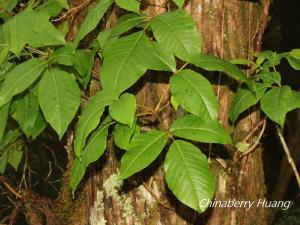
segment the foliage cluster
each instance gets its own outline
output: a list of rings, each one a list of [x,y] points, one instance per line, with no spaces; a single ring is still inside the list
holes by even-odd
[[[56,27],[52,23],[62,10],[69,8],[65,0],[49,0],[40,5],[31,2],[17,14],[13,15],[13,11],[18,1],[2,1],[1,17],[5,22],[0,28],[0,62],[1,66],[0,83],[0,173],[4,173],[8,163],[16,169],[22,157],[22,142],[18,141],[24,136],[32,140],[38,137],[47,126],[51,126],[61,140],[73,120],[77,121],[74,144],[74,157],[70,185],[74,192],[83,177],[88,166],[102,156],[106,148],[109,128],[112,127],[115,144],[125,152],[122,157],[119,179],[126,179],[150,165],[168,145],[168,149],[164,161],[165,179],[169,188],[180,201],[199,212],[204,212],[208,205],[199,204],[202,199],[212,199],[215,191],[215,179],[209,168],[207,157],[197,146],[197,142],[204,143],[232,144],[231,137],[218,120],[218,102],[211,83],[204,74],[200,74],[197,70],[187,69],[189,64],[207,71],[218,71],[226,74],[237,81],[240,86],[231,107],[229,116],[232,123],[236,122],[240,114],[260,102],[260,108],[271,120],[283,127],[286,113],[300,106],[300,93],[281,83],[281,76],[275,69],[282,59],[286,59],[294,69],[300,70],[300,49],[295,49],[290,52],[278,54],[270,51],[256,53],[254,61],[239,59],[229,62],[214,56],[201,53],[201,40],[194,21],[188,13],[181,10],[184,0],[174,0],[179,9],[174,11],[160,14],[152,18],[140,12],[140,2],[135,0],[102,0],[91,5],[84,20],[72,42],[65,42],[66,24],[62,23]],[[169,86],[172,97],[171,102],[175,111],[179,107],[185,110],[186,114],[174,120],[169,130],[161,126],[153,126],[151,131],[142,132],[140,128],[140,116],[136,113],[137,107],[135,95],[128,90],[145,74],[147,70],[154,70],[171,75]],[[94,42],[86,49],[80,48],[80,44],[86,35],[94,30],[113,3],[130,12],[123,15],[115,26],[100,32]],[[81,101],[81,91],[85,91],[89,86],[95,56],[100,56],[102,64],[100,74],[101,90],[89,99],[82,112],[78,112]],[[13,118],[18,124],[18,128],[10,129],[7,125],[7,118]],[[252,76],[248,78],[237,65],[248,66]],[[163,110],[164,106],[157,105],[157,111]]]

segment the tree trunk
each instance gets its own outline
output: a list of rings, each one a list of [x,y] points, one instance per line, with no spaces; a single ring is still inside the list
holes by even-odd
[[[69,224],[112,225],[171,225],[199,224],[220,225],[258,224],[262,225],[267,224],[267,217],[265,209],[253,207],[248,211],[244,208],[213,208],[201,215],[188,208],[175,199],[166,187],[161,162],[164,157],[163,153],[149,168],[127,180],[122,186],[116,179],[119,169],[119,164],[121,153],[114,145],[113,138],[110,138],[106,154],[91,168],[89,176],[79,193],[81,201],[77,200],[77,204],[73,214],[74,218],[69,220]],[[253,1],[227,0],[191,0],[186,2],[186,8],[194,18],[202,35],[202,48],[205,53],[217,55],[226,59],[238,58],[242,57],[251,59],[254,52],[260,49],[262,37],[268,18],[269,0]],[[262,153],[259,148],[247,156],[235,161],[234,157],[235,149],[229,146],[224,148],[217,145],[209,146],[211,150],[210,165],[216,175],[217,181],[216,200],[227,200],[231,199],[244,200],[257,200],[264,197],[265,192]],[[234,94],[233,90],[237,84],[218,72],[213,80],[220,107],[220,119],[227,129],[233,134],[235,142],[243,139],[260,120],[258,111],[253,111],[246,116],[233,128],[228,122],[228,110]],[[137,94],[137,103],[153,109],[161,101],[161,105],[169,101],[168,76],[148,73],[131,91]],[[168,0],[152,0],[147,2],[143,1],[145,12],[153,16],[173,7]],[[176,115],[169,106],[159,115],[162,119],[164,127],[168,128]],[[115,20],[113,12],[106,23],[113,24]],[[145,119],[153,121],[156,117],[150,117]],[[138,112],[143,112],[144,108],[139,107]],[[142,129],[148,129],[146,125]]]

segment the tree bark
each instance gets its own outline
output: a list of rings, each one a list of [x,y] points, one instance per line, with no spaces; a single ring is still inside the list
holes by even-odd
[[[80,214],[69,220],[69,224],[112,225],[135,225],[139,224],[146,225],[177,225],[198,224],[221,225],[258,224],[262,225],[267,224],[267,213],[265,209],[253,207],[247,211],[243,208],[213,208],[201,215],[188,208],[175,199],[165,185],[163,172],[161,163],[164,157],[164,153],[147,169],[129,179],[122,185],[116,181],[121,153],[115,146],[111,136],[105,155],[90,170],[89,175],[80,192],[82,203],[77,205],[80,209],[74,210]],[[269,0],[253,1],[227,0],[191,0],[186,2],[186,8],[193,17],[202,36],[202,48],[205,53],[216,55],[226,59],[238,58],[242,57],[251,59],[254,52],[260,49],[262,37],[268,18]],[[211,150],[210,165],[217,178],[217,188],[215,196],[215,200],[227,200],[231,199],[256,201],[265,196],[264,174],[261,148],[235,162],[234,160],[235,149],[229,146],[225,148],[217,145],[207,147]],[[228,121],[228,110],[234,94],[236,83],[222,74],[216,73],[212,79],[220,106],[220,119],[229,132],[233,134],[235,142],[243,139],[260,120],[259,113],[255,110],[244,116],[234,128]],[[148,74],[130,90],[137,95],[138,104],[153,108],[161,101],[163,106],[168,101],[170,96],[167,83],[169,78],[166,74]],[[168,0],[151,0],[143,3],[146,12],[152,16],[174,7]],[[163,119],[163,127],[168,128],[176,115],[169,106],[158,116]],[[114,23],[116,13],[112,13],[109,17],[107,27]],[[154,122],[157,117],[148,117],[148,121]],[[144,108],[139,106],[138,111],[143,112]],[[142,129],[149,129],[146,124]]]

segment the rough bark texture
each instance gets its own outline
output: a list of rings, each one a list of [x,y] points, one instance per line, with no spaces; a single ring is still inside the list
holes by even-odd
[[[216,208],[208,210],[205,214],[199,215],[190,209],[184,206],[175,199],[165,186],[161,164],[164,154],[149,168],[125,182],[123,186],[115,180],[119,169],[120,152],[114,145],[112,137],[110,139],[105,156],[91,168],[90,173],[78,195],[87,196],[86,205],[80,204],[76,205],[81,209],[76,209],[69,224],[112,225],[135,225],[139,224],[152,225],[164,225],[207,224],[211,225],[244,224],[258,224],[263,225],[268,223],[265,209],[252,207],[248,212],[243,208]],[[259,50],[268,15],[269,0],[255,1],[225,0],[191,0],[186,2],[186,8],[194,18],[201,33],[203,42],[202,48],[204,52],[222,57],[227,59],[244,57],[251,58],[254,52]],[[260,149],[236,162],[232,159],[235,151],[232,147],[225,148],[213,145],[211,151],[210,164],[214,171],[217,178],[217,189],[215,197],[218,200],[236,199],[241,200],[257,200],[264,197],[265,188],[263,166]],[[216,73],[212,79],[220,105],[220,119],[228,130],[234,134],[235,141],[241,140],[259,121],[259,114],[254,111],[248,116],[244,117],[234,129],[228,122],[228,110],[237,84],[220,74]],[[153,109],[162,98],[162,106],[170,99],[167,84],[169,77],[165,74],[152,74],[148,73],[131,91],[137,94],[138,104]],[[155,15],[173,7],[167,0],[152,0],[147,3],[143,2],[145,11],[151,15]],[[172,120],[176,116],[169,106],[159,116],[163,121],[162,128],[168,128]],[[147,123],[156,121],[156,116],[145,118],[145,125],[142,129],[148,129]],[[111,13],[106,26],[113,24],[115,20],[115,13]],[[94,68],[97,73],[99,67],[99,61]],[[144,112],[145,108],[139,107],[138,112]]]

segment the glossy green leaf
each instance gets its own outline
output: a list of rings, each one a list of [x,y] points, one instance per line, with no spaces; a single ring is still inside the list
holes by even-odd
[[[195,72],[191,70],[182,70],[176,75],[171,77],[170,82],[170,89],[172,94],[176,99],[179,104],[187,111],[204,119],[218,119],[218,107],[217,100],[211,85],[209,81],[200,74]]]
[[[96,5],[92,5],[89,9],[87,14],[84,20],[75,36],[74,41],[74,46],[77,47],[80,41],[89,33],[96,28],[97,24],[98,24],[109,7],[112,4],[113,0],[103,0],[99,1]]]
[[[20,144],[15,144],[11,146],[7,149],[8,154],[7,158],[7,162],[17,171],[18,167],[23,155],[23,151],[22,150],[23,146]]]
[[[152,42],[152,57],[148,64],[148,69],[162,71],[166,71],[175,72],[176,70],[176,61],[174,56],[169,53],[167,49],[163,46],[160,44],[156,42]]]
[[[39,77],[46,66],[46,62],[43,60],[38,58],[34,58],[34,59],[27,60],[27,61],[21,64],[20,64],[11,70],[7,73],[6,78],[3,84],[0,94],[0,107],[7,103],[14,95],[18,94],[26,89]]]
[[[119,99],[112,102],[109,108],[109,112],[112,118],[119,122],[127,125],[131,127],[134,121],[135,114],[136,110],[136,101],[135,96],[131,94],[126,93],[122,95],[121,95]]]
[[[103,89],[109,92],[112,97],[117,98],[121,93],[132,85],[146,72],[148,63],[151,58],[151,46],[148,38],[143,31],[140,31],[128,36],[119,39],[112,44],[108,46],[105,50],[103,54],[104,60],[101,70],[101,74],[100,78]]]
[[[101,124],[91,135],[91,136],[88,141],[85,148],[83,149],[82,156],[82,163],[86,166],[87,166],[91,163],[97,160],[101,157],[104,152],[106,148],[107,142],[108,129],[111,124],[111,118],[107,117]]]
[[[166,156],[165,163],[164,161],[165,179],[168,186],[173,193],[181,202],[197,211],[201,213],[205,211],[213,197],[215,189],[215,179],[213,175],[208,166],[208,161],[206,157],[197,147],[192,144],[185,141],[179,140],[175,140],[172,144]]]
[[[173,0],[173,1],[178,7],[179,8],[181,9],[183,7],[185,0]]]
[[[55,68],[51,68],[46,71],[41,80],[39,84],[38,97],[40,105],[46,120],[52,126],[59,136],[60,140],[65,132],[68,126],[74,117],[77,111],[80,104],[80,90],[77,84],[73,75],[64,71]]]
[[[9,45],[10,51],[18,55],[21,51],[25,44],[29,44],[31,46],[36,48],[49,45],[65,45],[65,40],[63,36],[49,21],[49,15],[42,14],[31,10],[26,10],[13,17],[9,22],[5,23],[3,29],[5,36],[6,41]]]
[[[177,10],[178,11],[169,12],[160,14],[152,19],[150,25],[153,31],[155,39],[160,43],[166,47],[171,53],[184,60],[187,60],[191,54],[200,53],[200,49],[201,45],[200,40],[200,36],[197,30],[196,25],[191,16],[185,11]]]
[[[73,161],[71,172],[70,179],[70,186],[72,189],[73,193],[74,193],[83,177],[85,173],[86,169],[85,165],[76,157],[75,158]]]
[[[249,78],[246,77],[246,76],[239,68],[232,64],[222,59],[215,56],[202,54],[194,54],[189,56],[189,58],[188,62],[193,64],[203,69],[210,71],[219,71],[225,73],[233,78],[237,80],[240,80],[246,82],[250,82]]]
[[[13,117],[18,123],[22,130],[28,138],[31,134],[31,131],[34,126],[35,122],[36,121],[39,109],[39,105],[38,101],[36,97],[33,93],[29,92],[29,93],[20,99],[16,101],[16,110]]]
[[[117,5],[120,7],[129,11],[133,11],[134,12],[139,13],[140,3],[138,0],[115,0]]]
[[[287,112],[291,110],[297,106],[296,101],[295,103],[295,98],[292,97],[293,93],[290,87],[288,86],[283,86],[281,87],[277,87],[270,90],[263,96],[260,103],[262,111],[272,120],[277,123],[282,127],[284,126],[285,118]],[[290,100],[290,99],[294,99],[294,102]],[[294,107],[290,106],[294,105]]]
[[[265,92],[267,88],[265,85],[260,85],[258,83],[255,92],[254,91],[249,89],[250,88],[246,86],[239,88],[238,88],[237,92],[233,101],[230,108],[229,115],[230,120],[234,123],[240,114],[246,110],[250,107],[256,104],[261,99]]]
[[[113,131],[114,137],[114,141],[116,145],[120,148],[124,150],[128,150],[129,149],[129,145],[131,140],[134,135],[139,135],[139,127],[136,123],[134,126],[130,127],[126,125],[118,123],[117,123],[114,128],[114,133]]]
[[[0,144],[2,140],[2,139],[4,135],[5,130],[7,123],[8,116],[10,107],[10,103],[8,103],[4,105],[0,108]]]
[[[81,115],[77,124],[76,133],[74,142],[74,146],[75,156],[80,157],[86,142],[86,139],[89,135],[98,125],[100,121],[100,119],[103,113],[106,106],[110,104],[112,100],[108,94],[103,91],[100,91],[94,96],[90,98],[88,102]]]
[[[163,149],[166,144],[167,140],[167,134],[160,131],[154,130],[146,133],[141,134],[134,137],[130,143],[128,151],[124,154],[121,160],[121,167],[120,172],[119,179],[125,179],[147,167],[148,165],[156,159]]]
[[[180,117],[174,121],[171,127],[171,132],[176,136],[183,138],[206,143],[211,143],[230,144],[232,143],[230,135],[226,132],[222,125],[218,121],[210,120],[203,120],[197,116],[191,115],[186,115],[181,117]]]

